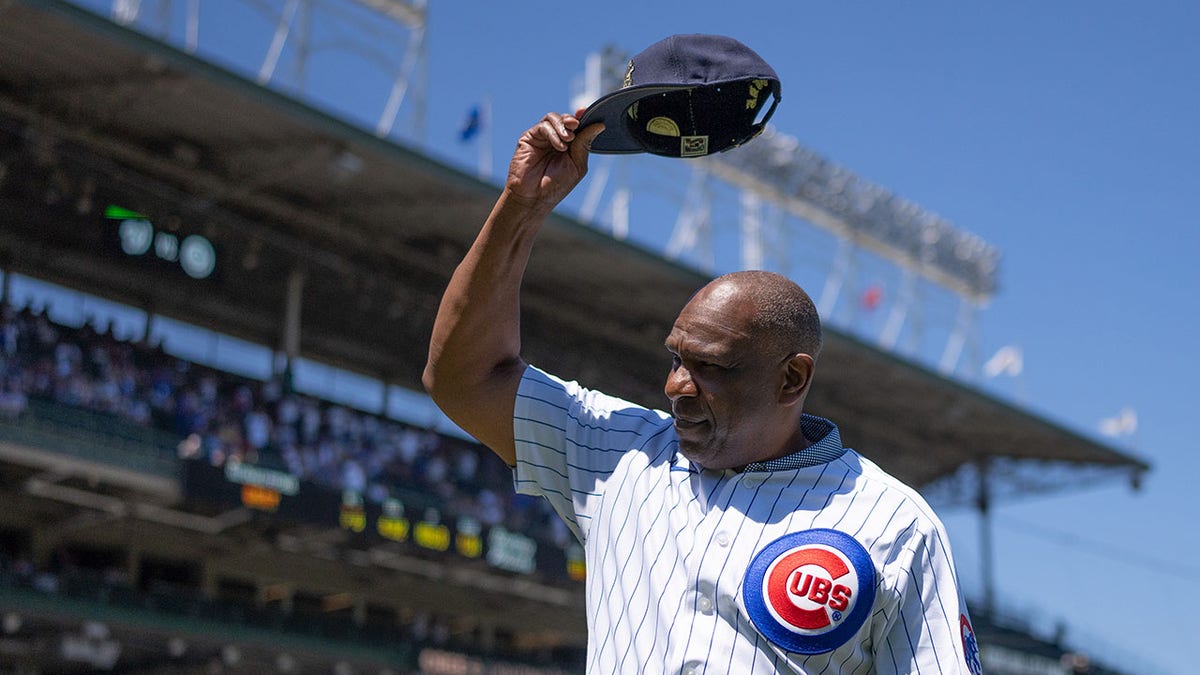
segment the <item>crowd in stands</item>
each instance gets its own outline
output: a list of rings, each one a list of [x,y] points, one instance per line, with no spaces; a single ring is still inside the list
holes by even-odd
[[[285,470],[301,479],[339,490],[353,490],[378,503],[400,489],[436,496],[444,517],[471,516],[486,525],[499,525],[565,547],[571,536],[544,500],[518,495],[513,490],[510,470],[481,445],[293,391],[282,377],[261,381],[224,372],[173,356],[154,343],[117,339],[106,326],[98,329],[90,322],[78,328],[52,322],[45,312],[26,307],[19,310],[6,304],[0,307],[0,418],[20,416],[34,399],[109,415],[130,424],[160,429],[177,436],[181,455],[206,459],[217,466],[232,459]]]

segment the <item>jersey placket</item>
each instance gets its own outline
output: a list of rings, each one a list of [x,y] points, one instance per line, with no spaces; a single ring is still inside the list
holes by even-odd
[[[693,493],[699,497],[696,508],[689,511],[692,517],[691,529],[693,533],[692,570],[681,606],[681,613],[686,614],[693,629],[684,643],[671,646],[679,651],[679,672],[683,675],[698,675],[705,672],[712,654],[728,653],[728,630],[721,627],[722,615],[736,610],[736,606],[723,606],[720,596],[727,593],[726,586],[736,587],[736,581],[722,580],[737,536],[736,523],[723,517],[731,505],[739,505],[761,482],[760,478],[727,471],[722,473],[706,472],[692,476]]]

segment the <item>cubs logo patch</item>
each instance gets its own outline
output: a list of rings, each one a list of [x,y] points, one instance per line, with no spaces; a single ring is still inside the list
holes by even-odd
[[[874,601],[876,586],[874,566],[865,548],[851,536],[833,529],[813,529],[780,537],[757,553],[748,568],[743,583],[743,599],[751,620],[760,633],[776,645],[788,651],[805,654],[818,654],[831,651],[849,641],[865,623]]]
[[[960,630],[968,672],[972,675],[983,675],[983,669],[980,657],[979,645],[972,626],[969,620],[965,614],[960,614]]]

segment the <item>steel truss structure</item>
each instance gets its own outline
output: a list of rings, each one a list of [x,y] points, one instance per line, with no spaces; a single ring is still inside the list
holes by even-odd
[[[269,42],[263,46],[255,80],[261,85],[281,87],[307,95],[309,70],[322,52],[330,52],[363,66],[375,67],[391,83],[387,99],[375,122],[375,134],[384,138],[396,131],[418,142],[423,141],[425,120],[427,0],[236,0],[275,26]],[[163,41],[175,43],[190,55],[203,51],[202,37],[218,27],[207,25],[200,0],[111,0],[111,17],[114,22],[140,30]],[[396,129],[399,114],[406,101],[411,109],[406,128]],[[394,45],[402,46],[398,54]]]

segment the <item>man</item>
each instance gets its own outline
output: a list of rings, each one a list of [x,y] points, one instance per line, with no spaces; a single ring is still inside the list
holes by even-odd
[[[852,450],[844,449],[834,423],[802,412],[820,350],[820,322],[810,299],[794,282],[767,272],[740,272],[718,278],[700,290],[683,308],[664,343],[673,362],[665,386],[672,413],[651,410],[565,382],[528,365],[521,359],[518,298],[521,279],[538,230],[547,215],[586,174],[590,142],[603,130],[599,123],[580,130],[577,115],[550,113],[520,137],[503,192],[450,283],[436,318],[424,380],[430,394],[449,416],[514,467],[517,490],[546,496],[585,546],[587,567],[588,673],[840,673],[979,672],[978,653],[944,529],[922,498]]]

